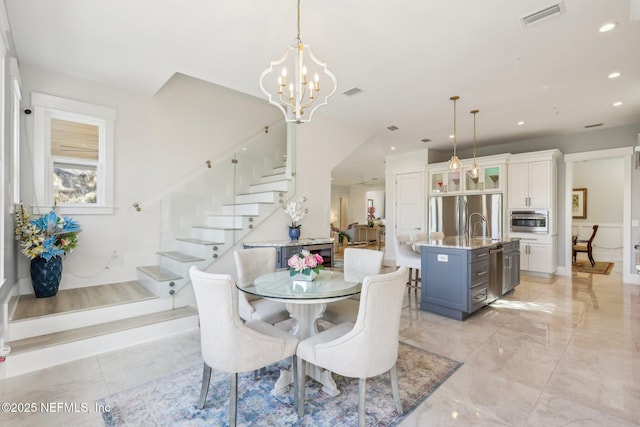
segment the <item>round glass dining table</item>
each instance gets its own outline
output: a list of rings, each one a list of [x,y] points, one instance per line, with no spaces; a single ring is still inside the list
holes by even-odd
[[[320,270],[319,274],[313,281],[297,280],[297,276],[290,276],[289,269],[285,269],[263,275],[255,279],[253,285],[244,287],[236,286],[239,290],[248,294],[284,303],[290,315],[297,323],[290,332],[301,340],[305,339],[319,332],[317,328],[317,322],[326,308],[327,303],[344,299],[360,293],[362,284],[358,282],[349,282],[344,279],[344,274],[340,271],[328,269]],[[323,391],[332,396],[336,396],[340,393],[332,378],[331,373],[311,365],[307,367],[307,374],[323,384]],[[274,387],[273,394],[278,395],[286,392],[293,379],[290,372],[283,370],[280,378]]]

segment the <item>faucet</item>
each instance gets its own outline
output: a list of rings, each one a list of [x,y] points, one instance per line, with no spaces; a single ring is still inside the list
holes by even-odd
[[[484,222],[485,226],[483,229],[486,229],[487,220],[486,217],[481,214],[477,212],[472,212],[469,216],[467,220],[466,229],[467,227],[466,233],[470,241],[472,237],[472,227],[470,227],[471,221],[471,220],[475,215],[480,216],[481,220]]]

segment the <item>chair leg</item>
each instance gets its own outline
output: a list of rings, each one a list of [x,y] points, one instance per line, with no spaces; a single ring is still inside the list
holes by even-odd
[[[296,357],[297,373],[297,379],[296,379],[294,374],[294,380],[298,381],[297,394],[296,399],[295,397],[297,408],[298,416],[303,418],[304,414],[305,396],[305,391],[306,375],[305,368],[306,368],[304,360],[300,357]]]
[[[236,427],[237,415],[237,397],[238,373],[231,373],[230,376],[230,392],[229,415],[229,427]]]
[[[394,364],[390,371],[391,383],[392,387],[392,391],[396,406],[397,411],[399,415],[403,414],[402,404],[400,399],[398,383],[397,374],[396,364]]]
[[[203,409],[204,407],[210,383],[210,379],[212,370],[205,362],[204,364],[202,381],[201,392],[200,397],[198,403],[198,409]]]
[[[293,373],[293,382],[294,390],[293,388],[294,407],[297,411],[298,406],[297,404],[298,400],[299,388],[298,371],[297,356],[294,354],[292,357],[292,361],[291,366]]]
[[[365,417],[365,407],[366,385],[366,378],[359,378],[358,385],[358,423],[359,427],[365,427],[366,422]]]
[[[592,267],[596,266],[595,265],[595,261],[591,252],[588,252],[588,257]]]

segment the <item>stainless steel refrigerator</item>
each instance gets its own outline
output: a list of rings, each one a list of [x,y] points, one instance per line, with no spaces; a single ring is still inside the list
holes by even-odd
[[[494,239],[503,239],[503,217],[502,194],[498,193],[489,194],[446,196],[431,196],[429,202],[429,232],[440,231],[446,236],[457,236],[468,235],[470,230],[472,237],[488,237]]]

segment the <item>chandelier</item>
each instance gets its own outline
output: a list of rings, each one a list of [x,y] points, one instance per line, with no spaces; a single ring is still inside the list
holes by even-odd
[[[474,130],[473,151],[473,166],[468,172],[469,175],[472,179],[477,180],[479,175],[479,169],[476,162],[476,114],[480,111],[476,109],[469,112],[473,115],[474,126]]]
[[[463,165],[461,161],[458,158],[456,154],[457,143],[456,126],[456,102],[459,98],[459,96],[454,96],[449,99],[453,101],[454,108],[453,123],[454,127],[453,134],[453,155],[450,160],[448,166],[451,171],[456,172],[462,169]]]
[[[317,108],[326,104],[328,99],[336,91],[337,83],[334,75],[327,69],[326,64],[315,57],[308,46],[302,43],[300,35],[300,0],[297,0],[297,36],[295,44],[289,46],[281,59],[272,61],[267,69],[263,71],[260,77],[260,86],[262,91],[268,97],[269,103],[279,108],[284,113],[286,122],[293,122],[297,123],[310,122],[312,115]],[[332,87],[324,88],[324,81],[329,81]],[[265,88],[265,80],[267,87],[272,88],[271,92]],[[321,90],[321,81],[323,85]]]

